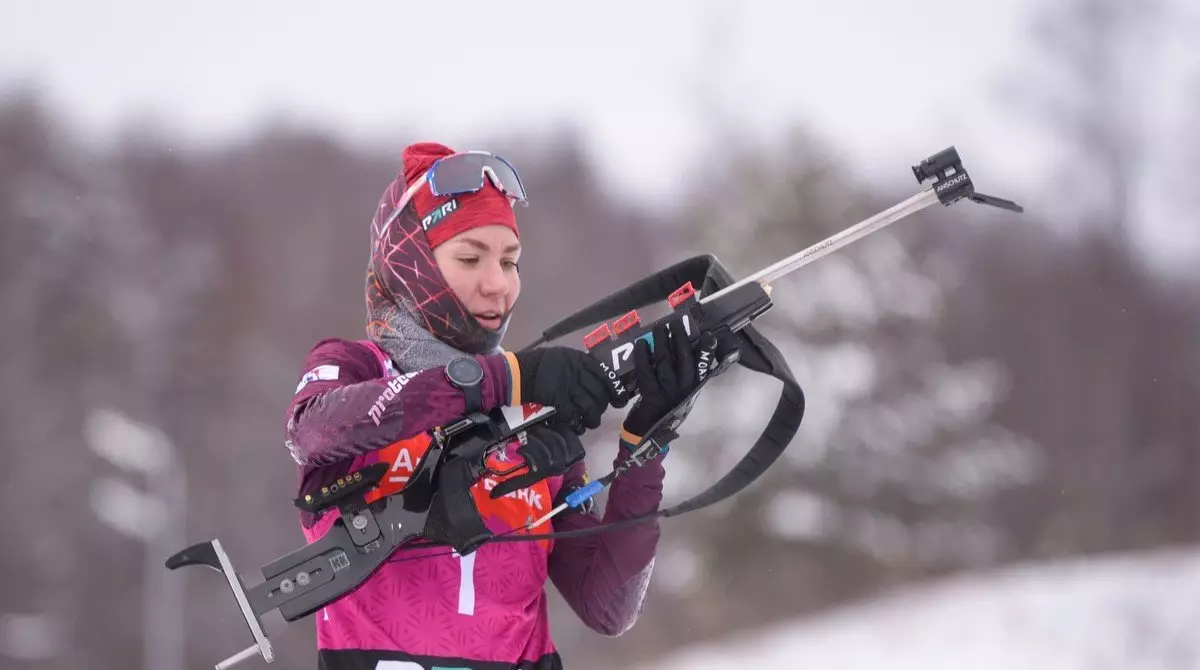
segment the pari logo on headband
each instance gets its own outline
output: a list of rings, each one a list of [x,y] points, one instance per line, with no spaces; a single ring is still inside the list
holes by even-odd
[[[452,199],[443,204],[422,218],[421,223],[423,231],[429,231],[430,228],[436,225],[458,209],[458,199]]]

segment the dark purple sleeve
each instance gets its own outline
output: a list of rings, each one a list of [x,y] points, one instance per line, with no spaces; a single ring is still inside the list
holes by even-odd
[[[386,378],[373,351],[361,344],[350,340],[328,339],[318,343],[307,356],[298,388],[288,407],[285,440],[294,460],[301,465],[324,465],[376,449],[444,424],[462,415],[466,407],[464,394],[449,382],[440,368]],[[475,356],[485,366],[482,387],[484,410],[510,403],[511,374],[507,354]]]
[[[566,601],[588,627],[604,635],[617,636],[632,628],[641,610],[649,584],[660,533],[659,519],[653,519],[627,527],[579,537],[555,540],[548,567],[551,579]],[[603,522],[619,521],[657,510],[661,502],[665,471],[661,455],[642,466],[630,469],[617,477],[611,485],[603,519],[594,514],[566,511],[553,522],[555,532],[594,527]],[[586,469],[581,462],[570,469],[564,478],[563,487],[582,485]],[[623,454],[614,459],[614,466],[624,458]]]

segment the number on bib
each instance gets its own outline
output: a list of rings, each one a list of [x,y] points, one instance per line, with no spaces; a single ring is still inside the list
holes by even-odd
[[[459,559],[460,569],[460,577],[458,607],[458,613],[466,615],[473,615],[475,606],[474,569],[477,552],[473,552],[465,556],[460,555],[454,551],[453,556]]]

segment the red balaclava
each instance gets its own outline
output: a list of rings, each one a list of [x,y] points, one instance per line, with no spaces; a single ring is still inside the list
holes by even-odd
[[[412,144],[402,151],[403,170],[384,192],[373,218],[371,255],[367,276],[368,335],[406,369],[432,364],[431,358],[441,358],[441,353],[431,353],[427,337],[412,330],[414,324],[447,345],[465,353],[483,353],[496,351],[509,322],[506,314],[498,332],[484,328],[450,290],[434,260],[432,250],[461,232],[484,225],[507,225],[517,234],[515,215],[509,199],[486,178],[481,191],[453,196],[434,196],[427,184],[420,185],[401,212],[396,211],[406,189],[423,175],[437,159],[457,152],[444,145],[426,142]],[[435,220],[430,215],[440,210],[443,214]],[[404,358],[420,359],[407,366]],[[455,207],[442,207],[454,201]]]

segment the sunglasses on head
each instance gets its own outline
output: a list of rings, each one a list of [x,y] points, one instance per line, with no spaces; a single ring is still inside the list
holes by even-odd
[[[392,215],[385,224],[381,234],[386,231],[423,184],[428,184],[432,193],[438,197],[477,192],[483,188],[485,175],[494,186],[513,201],[528,205],[528,197],[516,169],[505,159],[484,151],[467,151],[440,158],[432,164],[429,170],[407,188]]]
[[[527,194],[516,170],[506,159],[483,151],[468,151],[444,157],[435,161],[426,174],[425,178],[435,196],[450,196],[476,192],[483,188],[485,175],[496,188],[511,198],[527,205]]]

